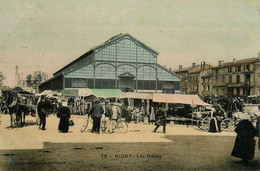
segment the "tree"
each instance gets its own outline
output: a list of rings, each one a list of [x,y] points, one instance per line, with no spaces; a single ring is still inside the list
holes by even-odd
[[[34,72],[33,76],[35,85],[37,85],[41,83],[42,81],[42,75],[41,71],[37,71],[35,72]]]
[[[37,85],[38,85],[44,81],[47,80],[47,74],[45,72],[37,71],[32,74],[27,75],[26,80],[27,86],[30,87],[37,87]]]
[[[3,86],[3,82],[6,77],[5,77],[1,71],[0,72],[0,86],[1,88]]]
[[[30,74],[26,76],[26,82],[28,87],[32,87],[32,74]]]

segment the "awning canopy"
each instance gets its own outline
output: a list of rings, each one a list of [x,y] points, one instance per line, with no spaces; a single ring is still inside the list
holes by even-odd
[[[88,89],[92,92],[91,96],[92,94],[97,97],[108,98],[116,97],[120,97],[120,96],[122,93],[123,92],[119,89]]]
[[[153,93],[153,102],[164,103],[184,104],[185,104],[201,106],[211,106],[213,105],[204,102],[197,96],[199,95],[189,95],[173,94],[169,94]]]
[[[78,93],[78,88],[66,88],[62,90],[61,93],[62,96],[69,96],[67,97],[79,96]]]
[[[59,92],[50,90],[47,90],[43,91],[43,92],[39,94],[39,96],[44,95],[48,97],[54,96],[55,95],[59,96],[62,94]]]
[[[131,92],[124,92],[126,93],[122,93],[120,97],[121,98],[125,98],[140,99],[147,99],[151,100],[152,98],[152,93],[145,93]]]
[[[65,88],[65,89],[61,91],[62,96],[78,96],[85,97],[93,95],[93,96],[105,98],[119,97],[121,95],[122,91],[119,89],[98,89],[80,88]]]

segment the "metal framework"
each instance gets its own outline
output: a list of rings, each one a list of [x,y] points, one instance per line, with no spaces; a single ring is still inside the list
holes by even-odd
[[[66,88],[66,79],[84,79],[88,80],[93,79],[93,85],[91,88],[98,88],[97,81],[100,80],[114,80],[114,88],[118,88],[119,75],[128,72],[135,77],[135,91],[137,91],[139,86],[138,83],[141,81],[145,81],[142,83],[151,88],[152,87],[156,92],[158,89],[158,81],[172,82],[172,84],[180,84],[180,78],[175,75],[163,67],[157,64],[157,57],[158,53],[143,44],[128,34],[126,34],[116,37],[93,49],[71,63],[54,74],[56,77],[62,74],[63,78],[63,88]],[[154,81],[155,83],[155,88],[154,85]]]

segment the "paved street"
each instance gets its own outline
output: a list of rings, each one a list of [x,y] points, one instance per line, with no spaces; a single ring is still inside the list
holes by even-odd
[[[230,155],[235,139],[235,133],[231,132],[214,133],[210,133],[200,130],[195,127],[189,127],[182,125],[167,125],[167,134],[159,133],[152,133],[153,125],[138,124],[130,123],[128,134],[122,134],[117,132],[113,134],[91,134],[90,132],[80,133],[80,128],[86,117],[84,116],[72,116],[75,123],[68,134],[57,133],[58,119],[52,115],[47,118],[47,131],[40,131],[35,124],[35,118],[31,117],[27,117],[27,126],[23,128],[18,128],[12,129],[6,128],[9,124],[9,115],[1,115],[1,123],[0,127],[1,141],[0,162],[1,170],[77,170],[112,170],[157,170],[161,169],[170,170],[188,170],[192,169],[205,170],[257,170],[260,165],[260,154],[257,147],[255,151],[255,158],[247,165],[243,165],[240,159],[235,158]],[[162,131],[161,127],[158,131]]]

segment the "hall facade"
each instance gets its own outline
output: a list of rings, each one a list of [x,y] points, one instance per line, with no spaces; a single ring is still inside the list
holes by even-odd
[[[171,72],[171,71],[157,63],[158,52],[157,52],[141,42],[129,34],[120,34],[113,37],[102,44],[93,48],[87,52],[65,66],[53,74],[53,77],[39,85],[39,91],[41,92],[45,90],[54,90],[59,91],[65,88],[85,88],[120,89],[124,92],[152,92],[175,93],[180,93],[180,78]]]

